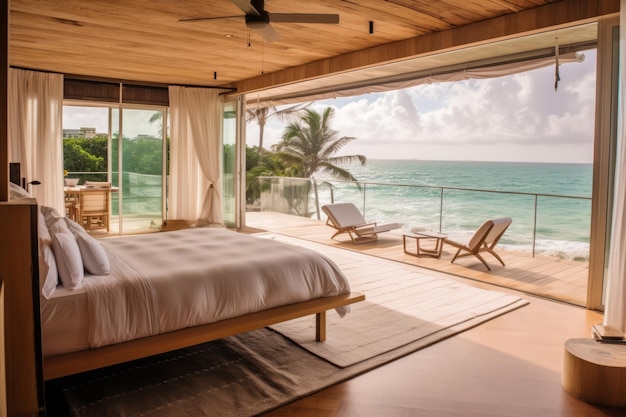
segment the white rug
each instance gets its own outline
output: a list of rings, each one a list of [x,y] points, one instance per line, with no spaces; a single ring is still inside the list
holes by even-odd
[[[272,233],[262,233],[255,236],[277,240],[309,248],[325,255],[334,261],[349,278],[353,292],[365,293],[366,301],[352,305],[350,313],[341,319],[333,310],[327,314],[327,341],[315,342],[311,336],[315,334],[314,321],[309,317],[297,319],[270,327],[311,352],[340,367],[346,367],[392,350],[411,345],[409,350],[413,351],[480,324],[490,319],[530,303],[517,296],[473,287],[454,281],[445,274],[338,248]]]

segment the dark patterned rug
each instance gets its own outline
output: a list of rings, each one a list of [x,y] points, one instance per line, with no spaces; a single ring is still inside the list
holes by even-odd
[[[130,416],[134,417],[147,416],[248,416],[260,414],[348,378],[379,364],[380,360],[364,366],[341,369],[313,355],[272,330],[263,329],[148,358],[46,382],[47,415],[55,417],[66,416]]]

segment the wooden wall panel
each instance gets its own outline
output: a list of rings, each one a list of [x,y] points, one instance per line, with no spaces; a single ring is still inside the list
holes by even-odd
[[[138,85],[121,82],[105,81],[85,79],[75,79],[67,76],[64,80],[64,99],[117,103],[120,103],[120,96],[123,103],[153,105],[160,105],[165,106],[169,105],[168,86]],[[122,87],[120,92],[120,83]]]
[[[7,417],[7,411],[6,368],[5,353],[4,328],[4,286],[2,280],[0,280],[0,417]]]
[[[122,102],[132,104],[160,105],[167,106],[169,105],[168,87],[158,87],[138,85],[123,84],[122,95]]]
[[[44,408],[41,340],[39,306],[38,252],[37,231],[37,205],[35,199],[22,199],[9,202],[0,202],[0,275],[4,289],[4,303],[3,318],[5,347],[4,360],[6,367],[6,385],[7,415],[11,417],[44,416]]]
[[[119,83],[104,82],[85,80],[79,80],[64,78],[64,99],[109,102],[118,103],[120,90],[119,87]]]
[[[9,0],[0,7],[0,27],[2,27],[0,38],[0,65],[3,69],[0,76],[0,168],[0,197],[0,201],[8,201],[8,118],[8,75],[9,67],[8,63],[9,35],[9,24],[8,20],[9,16]]]
[[[248,93],[269,88],[356,70],[449,51],[481,45],[535,33],[548,31],[574,24],[588,23],[619,13],[619,0],[606,0],[599,2],[591,2],[584,0],[567,0],[520,12],[445,30],[343,54],[251,78],[236,82],[238,94]]]

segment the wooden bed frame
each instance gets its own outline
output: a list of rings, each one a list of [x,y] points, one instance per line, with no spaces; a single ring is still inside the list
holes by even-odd
[[[43,369],[44,380],[49,380],[91,370],[171,351],[254,330],[278,323],[310,315],[316,314],[316,340],[323,342],[326,338],[326,311],[332,309],[365,300],[365,295],[357,293],[349,293],[328,297],[324,297],[290,305],[282,306],[217,322],[188,328],[103,347],[54,356],[44,358]]]

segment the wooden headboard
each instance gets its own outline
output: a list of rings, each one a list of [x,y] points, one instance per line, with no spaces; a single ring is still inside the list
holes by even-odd
[[[17,185],[21,185],[20,180],[21,176],[20,171],[20,163],[18,162],[13,162],[9,163],[9,181]]]

